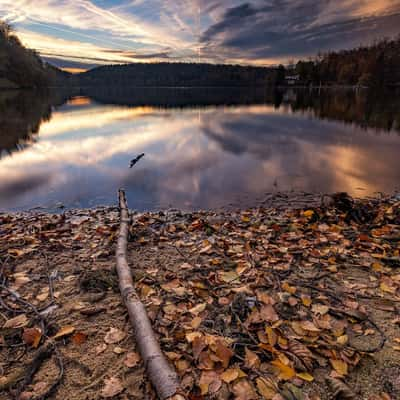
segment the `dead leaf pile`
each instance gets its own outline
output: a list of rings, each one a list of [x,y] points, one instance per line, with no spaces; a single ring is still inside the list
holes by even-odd
[[[131,228],[130,260],[139,295],[146,306],[164,352],[177,370],[189,399],[196,400],[211,398],[294,400],[299,399],[356,398],[363,387],[355,387],[354,382],[361,361],[385,349],[400,355],[398,305],[400,301],[400,202],[394,198],[353,201],[340,196],[331,205],[305,209],[288,209],[262,208],[226,213],[209,211],[185,213],[177,211],[135,214]],[[107,301],[114,296],[112,285],[103,284],[100,288],[79,285],[79,278],[100,270],[106,275],[112,273],[114,244],[118,225],[118,213],[114,210],[102,209],[88,212],[67,212],[63,215],[31,214],[0,215],[0,260],[4,266],[2,273],[11,289],[23,294],[42,311],[54,305],[62,308],[69,291],[77,297],[71,311],[75,317],[65,318],[47,335],[60,343],[70,343],[77,348],[92,348],[95,357],[114,357],[127,373],[133,373],[141,363],[139,355],[124,345],[130,334],[123,325],[115,326],[112,321],[114,311]],[[24,344],[33,352],[45,340],[37,314],[6,295],[2,311],[7,318],[2,324],[0,339],[4,346]],[[17,266],[43,252],[66,252],[83,263],[74,272],[64,268],[50,290],[46,279],[35,277],[35,270],[23,271]],[[119,395],[129,388],[122,376],[110,373],[99,389],[98,395],[107,398]],[[366,395],[366,399],[395,399],[400,393],[400,384],[394,382]],[[106,313],[111,320],[107,326],[98,326],[95,321]],[[86,327],[93,327],[91,336],[76,319],[77,314]],[[385,313],[384,322],[376,320],[377,311]],[[29,297],[29,287],[35,287],[35,294]],[[90,307],[87,302],[96,299]]]

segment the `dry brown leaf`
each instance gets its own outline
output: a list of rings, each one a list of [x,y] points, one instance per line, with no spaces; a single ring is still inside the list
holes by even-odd
[[[301,372],[303,373],[297,373],[296,376],[303,380],[308,382],[312,382],[314,379],[314,377],[310,374],[306,372]]]
[[[320,332],[320,329],[316,327],[316,326],[313,322],[306,320],[300,322],[300,326],[303,330],[311,332]]]
[[[262,396],[265,400],[272,400],[277,393],[277,388],[275,384],[271,381],[264,378],[257,378],[256,381],[257,389],[258,391]]]
[[[128,368],[132,368],[134,367],[138,364],[140,360],[140,356],[138,353],[134,352],[131,352],[127,354],[125,360],[124,359],[124,363]]]
[[[224,382],[229,384],[238,378],[240,374],[240,370],[237,368],[230,368],[232,369],[228,369],[220,375],[220,377]]]
[[[295,307],[298,303],[298,302],[297,298],[296,298],[292,296],[290,298],[289,296],[288,302],[291,307]]]
[[[194,315],[197,315],[205,311],[207,304],[205,303],[201,303],[203,304],[199,304],[190,309],[189,312]]]
[[[337,373],[343,376],[346,376],[348,373],[348,367],[347,363],[341,360],[334,359],[330,359],[331,364]]]
[[[289,351],[295,355],[304,365],[307,370],[311,371],[313,368],[313,356],[311,352],[306,346],[301,343],[297,341],[290,341],[289,344]]]
[[[75,327],[71,326],[63,326],[53,337],[53,339],[56,339],[61,338],[70,335],[75,332]]]
[[[283,282],[281,286],[284,291],[289,293],[293,295],[294,294],[296,293],[297,289],[296,287],[290,286],[288,282]]]
[[[234,384],[232,390],[232,391],[235,396],[235,400],[256,400],[258,397],[251,383],[246,379],[241,379],[241,380]]]
[[[122,383],[119,378],[114,377],[110,377],[112,378],[105,379],[105,385],[101,392],[101,396],[105,398],[111,398],[123,392],[124,388],[123,389]]]
[[[348,336],[349,335],[342,335],[337,338],[337,342],[342,345],[346,345],[347,344],[349,339]]]
[[[278,340],[278,337],[274,330],[270,327],[266,327],[266,329],[265,329],[268,339],[268,343],[273,347],[277,344]]]
[[[322,315],[322,316],[328,313],[330,308],[328,306],[321,304],[313,304],[312,307],[312,312],[316,314]]]
[[[206,370],[210,370],[214,369],[214,362],[210,355],[211,354],[207,351],[204,351],[199,355],[198,360],[198,365],[199,369]]]
[[[22,314],[18,316],[10,319],[5,322],[3,326],[3,328],[9,328],[16,329],[21,328],[27,325],[28,325],[29,321],[26,315],[24,314]]]
[[[259,368],[261,363],[261,362],[257,354],[246,347],[245,352],[245,363],[246,367],[251,368],[249,369],[255,368]]]
[[[22,337],[24,342],[28,345],[32,346],[33,348],[37,348],[40,342],[42,335],[42,333],[40,329],[36,328],[25,328]]]
[[[182,356],[182,355],[175,352],[165,352],[165,354],[168,358],[169,360],[174,361],[175,361],[181,358]]]
[[[193,329],[198,329],[200,326],[202,322],[202,318],[200,317],[195,317],[191,322],[191,324],[190,324]]]
[[[302,295],[301,297],[303,305],[307,307],[311,307],[310,306],[312,303],[312,301],[310,297],[308,296]]]
[[[226,346],[221,340],[218,340],[215,345],[215,353],[218,358],[222,363],[223,367],[226,368],[228,367],[230,360],[234,354],[231,349]]]
[[[36,297],[37,300],[43,302],[41,301],[45,301],[48,297],[50,292],[48,287],[46,287],[42,289]]]
[[[275,303],[273,299],[268,293],[259,291],[257,294],[257,300],[264,304],[271,304],[273,305]]]
[[[200,354],[207,346],[204,336],[199,336],[195,338],[192,343],[192,349],[193,355],[195,359],[199,359],[198,358]]]
[[[71,339],[74,344],[77,345],[82,345],[87,340],[87,336],[85,333],[81,332],[76,332],[72,337]]]
[[[118,346],[117,346],[113,348],[113,351],[114,353],[119,355],[124,353],[126,351],[125,349]]]
[[[199,385],[201,392],[202,395],[213,394],[215,393],[221,388],[222,382],[218,374],[214,371],[203,371],[199,381]]]
[[[95,350],[97,355],[102,353],[103,352],[107,349],[107,345],[104,343],[102,343],[98,345]]]
[[[274,308],[271,304],[267,304],[269,305],[263,305],[260,310],[260,314],[263,319],[263,321],[268,322],[275,322],[279,320],[279,317],[276,312]]]
[[[289,380],[293,378],[296,374],[295,370],[289,366],[284,364],[283,363],[281,360],[277,359],[273,361],[270,363],[279,369],[279,378],[285,380]]]
[[[115,344],[120,342],[126,337],[126,333],[116,328],[114,328],[112,327],[107,333],[104,338],[105,343],[110,344]]]
[[[225,283],[230,283],[236,281],[240,282],[240,277],[236,271],[234,270],[230,271],[226,271],[220,272],[219,277],[220,280]]]
[[[326,379],[328,383],[329,386],[333,392],[333,399],[348,400],[355,400],[358,398],[357,397],[354,392],[350,389],[350,387],[340,380],[335,378],[327,377]]]
[[[181,374],[187,372],[188,368],[189,370],[190,365],[189,361],[188,361],[184,359],[180,359],[176,361],[174,363],[178,372]]]
[[[388,293],[393,294],[395,294],[397,291],[397,287],[392,284],[389,284],[391,283],[387,281],[385,282],[381,282],[380,287],[381,290]]]
[[[189,343],[192,343],[197,337],[201,337],[202,335],[202,333],[198,332],[190,332],[185,335],[186,339]]]

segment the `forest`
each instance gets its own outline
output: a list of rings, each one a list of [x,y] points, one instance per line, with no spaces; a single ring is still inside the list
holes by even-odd
[[[43,62],[39,55],[33,50],[24,47],[9,25],[0,20],[0,88],[4,88],[8,89],[42,87],[48,86],[55,80],[56,69]]]
[[[273,67],[257,67],[233,65],[222,65],[187,63],[163,63],[118,65],[102,66],[78,75],[74,79],[75,83],[84,86],[112,85],[121,86],[129,85],[134,86],[212,86],[216,87],[231,86],[256,86],[263,87],[284,86],[288,83],[285,77],[297,75],[298,79],[297,83],[301,86],[316,85],[332,86],[339,85],[378,88],[400,86],[400,35],[396,38],[379,40],[368,46],[361,46],[355,49],[324,53],[308,60],[299,60],[297,64],[291,63],[286,66],[281,65]]]
[[[285,86],[289,81],[284,78],[296,76],[296,84],[300,86],[317,85],[331,86],[338,85],[370,87],[378,88],[385,87],[400,87],[400,37],[378,41],[368,46],[361,46],[355,49],[324,53],[308,60],[301,60],[286,66],[262,67],[197,63],[137,63],[100,66],[80,74],[72,75],[44,62],[35,51],[24,47],[9,25],[0,21],[0,88],[27,88],[53,86],[80,86],[89,87],[98,86],[177,87],[182,86],[193,87],[268,87]]]
[[[272,86],[284,83],[284,70],[281,68],[273,68],[231,65],[221,65],[194,63],[136,63],[134,64],[102,66],[76,76],[76,82],[83,86],[95,86],[102,85],[123,86],[127,85],[136,86],[189,86],[193,87],[198,86],[212,86],[216,87],[233,86]]]
[[[330,85],[334,84],[343,85],[356,85],[370,87],[400,87],[400,34],[397,38],[389,39],[385,39],[376,42],[369,46],[362,46],[358,48],[350,50],[344,50],[337,52],[329,52],[325,54],[320,54],[314,59],[306,61],[301,61],[289,68],[289,72],[298,74],[301,83],[305,85],[311,84],[317,84]]]

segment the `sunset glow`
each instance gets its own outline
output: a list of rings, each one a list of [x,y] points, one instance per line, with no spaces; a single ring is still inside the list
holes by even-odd
[[[0,4],[0,15],[15,27],[19,36],[26,45],[37,50],[44,58],[65,70],[75,73],[86,70],[98,65],[117,63],[166,61],[185,61],[269,65],[314,55],[321,51],[342,48],[350,48],[363,43],[367,44],[378,38],[392,36],[398,34],[398,21],[400,17],[400,3],[396,0],[340,0],[333,2],[316,2],[308,0],[295,0],[288,2],[272,2],[257,0],[242,1],[236,0],[228,2],[220,0],[112,0],[108,1],[94,0],[71,1],[67,0],[2,0]]]

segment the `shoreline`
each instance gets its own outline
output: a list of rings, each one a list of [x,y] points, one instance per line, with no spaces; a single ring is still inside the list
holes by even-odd
[[[300,204],[293,199],[293,207],[282,207],[275,197],[275,206],[237,210],[183,212],[179,211],[134,213],[128,245],[128,260],[138,293],[148,312],[162,349],[180,377],[183,389],[194,398],[215,398],[223,400],[246,392],[249,399],[285,399],[291,393],[307,400],[328,400],[336,392],[348,391],[358,399],[374,400],[384,393],[392,399],[400,397],[399,367],[398,362],[400,330],[399,306],[400,300],[400,199],[396,196],[357,200],[341,194],[313,207],[308,197]],[[106,397],[111,384],[116,391],[116,398],[155,399],[136,348],[118,287],[115,271],[115,248],[119,225],[118,207],[67,211],[63,214],[35,213],[0,213],[1,316],[0,337],[2,352],[0,384],[9,383],[0,396],[4,400],[20,389],[26,400],[41,395],[55,385],[49,399],[73,398],[77,400]],[[33,359],[49,342],[53,338],[58,356],[53,352],[32,377],[23,383]],[[63,373],[60,379],[56,360],[63,362]],[[35,347],[27,332],[39,340]]]
[[[162,207],[158,207],[154,209],[141,210],[130,207],[130,211],[136,214],[143,214],[147,213],[152,214],[163,212],[178,211],[185,214],[200,212],[215,212],[219,213],[260,208],[275,208],[280,210],[289,209],[297,209],[309,207],[321,207],[327,201],[326,205],[329,205],[329,200],[336,193],[326,193],[310,192],[290,190],[290,191],[267,192],[262,196],[257,196],[254,202],[248,202],[245,195],[242,199],[238,199],[233,202],[211,208],[205,208],[197,207],[189,208],[177,208],[169,206]],[[0,215],[19,215],[46,214],[56,215],[59,214],[66,214],[89,213],[98,210],[105,211],[115,211],[119,209],[116,199],[116,205],[104,205],[100,204],[92,207],[67,207],[61,202],[55,203],[54,205],[44,206],[39,205],[31,208],[10,210],[0,208]],[[375,194],[364,196],[350,196],[357,201],[366,201],[393,198],[400,199],[400,192],[396,190],[391,193],[376,192]]]

